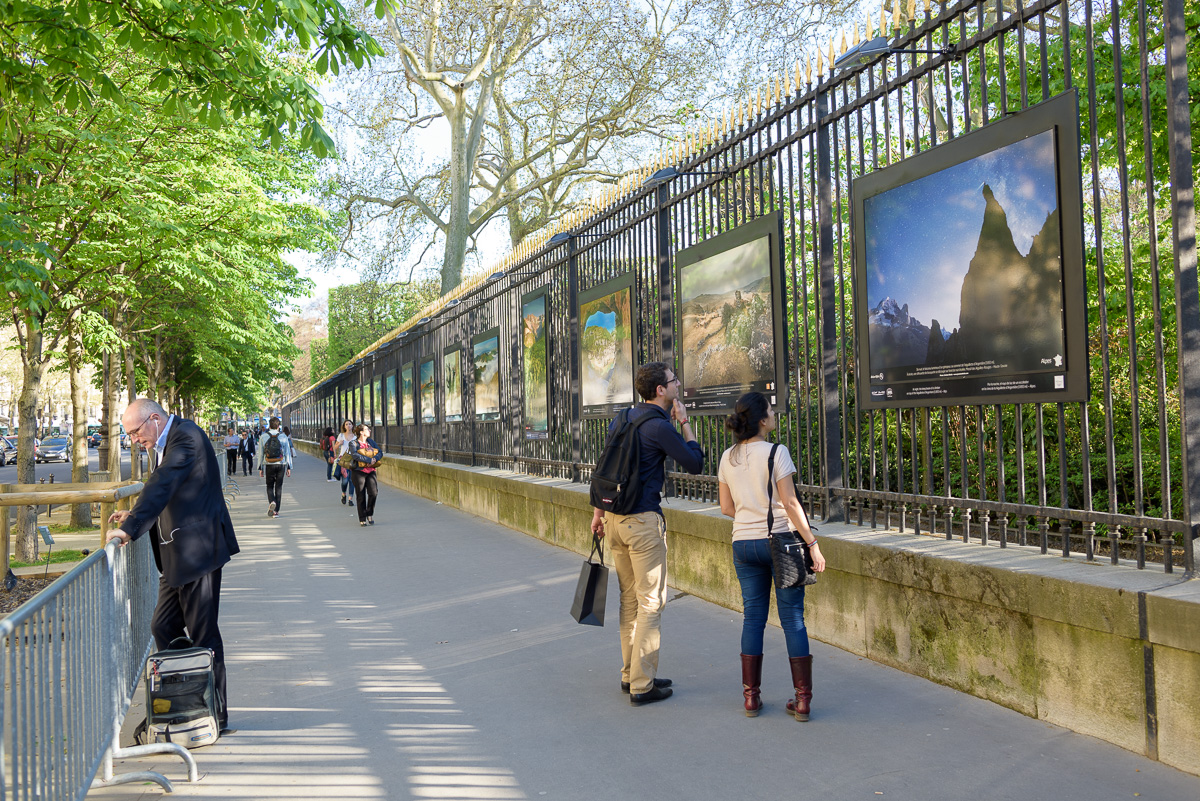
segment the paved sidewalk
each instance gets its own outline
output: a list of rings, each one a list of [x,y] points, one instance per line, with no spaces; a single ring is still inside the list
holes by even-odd
[[[755,720],[741,714],[738,614],[674,591],[665,614],[661,674],[677,682],[673,699],[634,709],[620,691],[614,573],[606,628],[579,626],[567,615],[582,557],[433,502],[381,486],[375,527],[360,528],[318,460],[302,455],[285,488],[281,518],[267,519],[264,487],[256,478],[242,479],[243,494],[231,504],[242,552],[224,571],[222,627],[227,643],[232,735],[194,754],[202,771],[200,783],[189,786],[180,761],[153,758],[118,763],[117,772],[154,769],[175,781],[176,797],[216,799],[565,799],[686,799],[690,801],[753,799],[1014,799],[1200,799],[1200,778],[814,641],[814,719],[800,725],[783,712],[790,685],[782,632],[768,627],[763,687],[767,710]],[[155,784],[94,789],[89,799],[161,798]]]

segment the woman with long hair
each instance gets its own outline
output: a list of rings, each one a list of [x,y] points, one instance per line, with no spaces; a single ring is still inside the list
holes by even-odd
[[[336,465],[335,449],[336,445],[336,435],[332,427],[326,427],[322,435],[321,442],[322,453],[327,463],[327,481],[330,482],[337,480],[332,476]]]
[[[351,420],[345,419],[336,440],[335,455],[335,462],[348,452],[351,444],[355,441],[354,424]],[[355,488],[350,478],[351,472],[350,468],[338,466],[341,489],[341,503],[345,506],[348,502],[353,503]]]
[[[350,451],[353,457],[353,465],[351,469],[351,478],[357,494],[357,508],[360,526],[374,525],[373,515],[377,494],[377,479],[374,471],[382,459],[381,449],[370,436],[371,430],[366,424],[360,424],[353,429],[357,439],[350,445]]]
[[[774,532],[795,531],[806,544],[817,572],[824,571],[826,564],[791,480],[796,469],[786,446],[771,444],[766,438],[776,427],[776,418],[765,396],[753,391],[740,396],[726,422],[726,428],[732,433],[736,443],[722,454],[718,471],[720,508],[724,514],[733,518],[733,559],[743,598],[744,616],[741,640],[742,679],[745,715],[756,717],[762,708],[760,692],[764,634],[773,582],[773,566],[767,528],[768,507],[772,512]],[[787,710],[799,721],[809,720],[812,692],[812,658],[803,614],[804,586],[775,589],[779,620],[784,631],[794,688],[794,698],[787,703]],[[772,469],[767,467],[773,447],[775,451]],[[768,482],[774,482],[773,497],[768,496]]]

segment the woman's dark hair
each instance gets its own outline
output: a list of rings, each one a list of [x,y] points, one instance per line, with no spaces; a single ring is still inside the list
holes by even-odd
[[[371,428],[364,423],[359,423],[361,424],[356,425],[354,429],[354,433],[357,437],[363,430]]]
[[[740,443],[758,434],[761,421],[768,417],[770,408],[766,397],[761,393],[752,391],[746,393],[739,397],[735,404],[734,412],[726,417],[726,429],[732,433],[736,441]]]
[[[290,431],[289,426],[283,426],[282,428],[282,432],[283,432],[285,436],[289,436],[290,438]]]
[[[354,424],[352,420],[347,419],[343,421],[343,422],[339,430],[340,432],[344,432],[346,424],[350,424],[353,432]]]
[[[325,438],[332,438],[336,436],[333,427],[326,427],[324,431],[322,436]]]

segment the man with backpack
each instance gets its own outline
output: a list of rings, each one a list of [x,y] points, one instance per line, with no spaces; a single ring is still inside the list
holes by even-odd
[[[660,648],[660,616],[666,601],[667,580],[665,523],[660,506],[667,455],[673,458],[687,473],[700,474],[705,456],[691,428],[686,410],[678,400],[679,382],[672,369],[662,362],[650,362],[638,369],[634,384],[644,402],[619,413],[609,426],[609,439],[593,474],[591,500],[595,510],[590,528],[596,537],[607,537],[620,589],[619,623],[623,663],[621,685],[635,707],[671,697],[670,680],[656,677]],[[672,423],[679,423],[682,436]]]
[[[258,457],[260,478],[265,475],[268,503],[267,517],[278,518],[281,502],[281,491],[285,475],[290,477],[292,462],[292,447],[288,436],[281,431],[279,418],[271,417],[269,423],[269,429],[260,437]]]

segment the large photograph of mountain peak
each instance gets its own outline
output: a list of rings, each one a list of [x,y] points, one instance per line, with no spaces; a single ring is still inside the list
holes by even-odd
[[[856,296],[860,398],[866,407],[1081,399],[1087,393],[1086,332],[1076,95],[1072,92],[856,180],[854,188]]]

